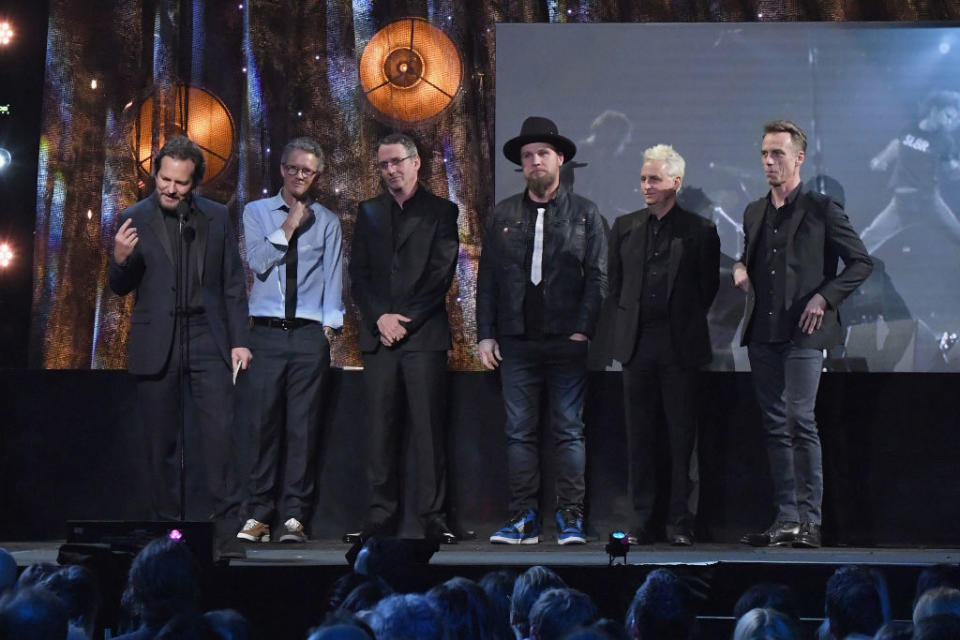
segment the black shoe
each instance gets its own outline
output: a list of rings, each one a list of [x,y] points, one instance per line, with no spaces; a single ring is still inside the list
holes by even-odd
[[[813,522],[804,522],[800,527],[798,535],[793,543],[793,547],[798,548],[818,548],[822,545],[821,529],[821,525]]]
[[[389,536],[395,533],[392,528],[388,523],[370,523],[366,522],[359,531],[348,532],[343,535],[342,542],[349,544],[359,544],[362,546],[369,538],[377,536]]]
[[[800,532],[799,524],[795,522],[791,522],[775,521],[769,528],[762,532],[758,533],[748,533],[741,537],[740,542],[748,545],[757,547],[774,546],[788,546],[794,542]]]
[[[431,521],[426,527],[424,536],[426,540],[440,544],[458,544],[458,538],[442,519],[438,518]]]
[[[640,526],[632,528],[628,536],[628,540],[631,545],[636,545],[641,546],[652,545],[654,542],[654,535],[645,527]]]
[[[669,543],[673,546],[692,546],[694,541],[692,532],[685,530],[678,530],[668,536]]]

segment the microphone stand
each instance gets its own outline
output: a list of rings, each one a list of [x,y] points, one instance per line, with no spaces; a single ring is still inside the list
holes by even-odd
[[[180,443],[179,462],[179,518],[181,522],[186,520],[186,481],[185,458],[186,439],[185,430],[185,378],[189,371],[188,361],[189,353],[189,298],[188,293],[189,271],[189,246],[193,239],[194,230],[186,225],[187,218],[190,211],[190,205],[182,199],[177,208],[178,222],[178,250],[176,270],[176,283],[177,293],[176,314],[179,336],[179,347],[177,371],[178,386],[177,391],[177,424]]]

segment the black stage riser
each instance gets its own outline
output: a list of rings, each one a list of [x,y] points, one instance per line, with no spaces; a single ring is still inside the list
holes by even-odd
[[[817,409],[824,449],[825,478],[824,535],[834,545],[954,545],[960,542],[960,504],[955,495],[960,482],[960,438],[956,438],[960,379],[957,374],[824,374]],[[3,504],[0,540],[63,539],[66,519],[148,519],[147,480],[142,471],[142,439],[133,378],[119,371],[4,371],[0,373],[0,413],[5,423],[0,436],[0,494]],[[708,373],[703,377],[700,436],[701,493],[698,532],[701,540],[735,541],[744,530],[767,526],[771,517],[769,475],[749,373]],[[450,477],[452,505],[462,523],[487,535],[506,517],[507,490],[503,412],[497,375],[459,371],[451,375],[449,414]],[[361,371],[334,371],[329,389],[325,433],[319,454],[317,508],[310,527],[315,538],[335,538],[361,521],[366,503],[364,406]],[[620,373],[591,373],[586,409],[588,466],[588,517],[592,531],[600,536],[629,523],[630,508],[626,493],[626,441],[623,424]],[[188,519],[203,519],[209,511],[196,432],[188,428]],[[237,427],[237,459],[242,478],[250,463],[249,436]],[[543,505],[553,505],[551,469],[546,464]],[[401,534],[419,534],[409,503]],[[238,394],[238,416],[245,410],[244,394]]]

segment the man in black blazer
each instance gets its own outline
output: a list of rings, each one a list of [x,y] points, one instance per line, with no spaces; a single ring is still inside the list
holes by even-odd
[[[639,180],[647,208],[616,218],[609,246],[610,309],[614,312],[612,342],[613,356],[623,364],[623,389],[629,453],[629,475],[634,511],[631,537],[637,544],[650,543],[655,538],[649,523],[656,494],[656,445],[658,432],[666,428],[670,450],[671,478],[667,531],[670,544],[687,546],[693,543],[693,519],[686,504],[690,491],[689,468],[696,437],[698,368],[710,362],[712,355],[706,315],[718,290],[720,243],[715,224],[678,206],[675,198],[684,178],[684,159],[669,145],[657,145],[645,151]],[[659,417],[662,409],[667,422],[663,426]]]
[[[765,124],[761,152],[766,178],[771,188],[767,196],[749,204],[744,213],[744,252],[733,268],[734,284],[747,293],[742,344],[748,346],[754,388],[762,416],[777,512],[773,524],[763,532],[744,535],[741,541],[755,546],[819,547],[821,543],[822,457],[814,410],[823,359],[823,350],[840,343],[842,336],[838,308],[841,302],[866,279],[872,269],[872,261],[841,207],[824,195],[804,190],[800,176],[806,148],[806,134],[794,123],[781,120]],[[837,274],[838,258],[843,260],[844,269]]]
[[[372,497],[361,531],[346,537],[364,539],[374,535],[392,533],[398,523],[400,498],[399,459],[403,421],[398,399],[406,397],[406,420],[417,465],[417,513],[428,537],[444,544],[458,541],[445,522],[446,493],[445,424],[446,359],[451,343],[445,300],[454,275],[459,247],[456,204],[431,193],[417,181],[421,162],[414,140],[403,134],[390,134],[378,142],[377,165],[387,190],[382,195],[359,204],[349,267],[353,298],[360,311],[359,345],[364,357],[364,375],[370,431],[368,473]]]
[[[172,519],[180,518],[178,447],[178,386],[183,375],[192,395],[205,458],[208,485],[213,498],[213,517],[219,521],[234,516],[238,501],[233,445],[233,405],[232,372],[248,365],[252,357],[247,345],[247,303],[245,278],[228,211],[223,205],[192,194],[204,173],[204,159],[199,147],[185,137],[174,137],[165,144],[154,159],[156,193],[123,211],[108,269],[109,287],[121,297],[134,290],[135,300],[130,322],[128,370],[137,377],[138,402],[145,430],[155,518]],[[188,356],[180,367],[181,338]],[[178,261],[182,264],[183,283],[177,283]],[[228,534],[234,523],[221,523]]]

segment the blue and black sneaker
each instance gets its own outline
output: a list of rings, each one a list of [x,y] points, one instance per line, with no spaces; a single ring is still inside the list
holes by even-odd
[[[558,534],[558,544],[562,545],[575,544],[586,544],[586,536],[584,531],[582,511],[576,507],[563,507],[556,510],[556,519]]]
[[[490,536],[490,542],[496,544],[537,544],[539,541],[540,529],[538,515],[536,510],[531,509],[524,511],[520,511],[499,530]]]

